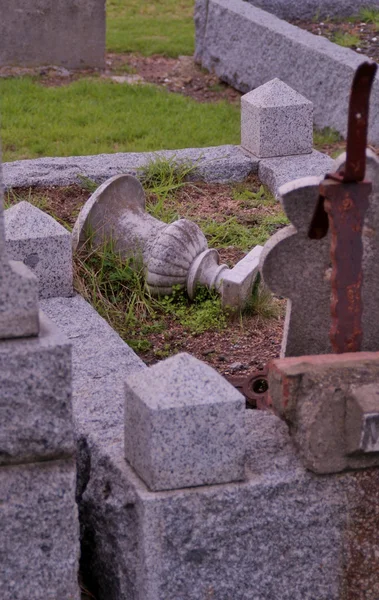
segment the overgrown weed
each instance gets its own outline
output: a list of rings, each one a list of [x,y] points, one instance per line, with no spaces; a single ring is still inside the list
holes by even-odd
[[[179,218],[178,206],[175,200],[175,194],[182,188],[187,185],[193,185],[188,182],[188,178],[194,173],[198,165],[198,161],[194,162],[190,161],[177,160],[176,155],[167,157],[157,154],[145,165],[138,170],[139,179],[145,190],[150,196],[150,201],[147,205],[147,211],[154,217],[167,223],[170,223]]]
[[[282,312],[282,308],[277,299],[264,284],[259,274],[254,284],[249,302],[246,305],[242,312],[243,314],[254,315],[264,320],[274,319],[278,319]]]
[[[359,48],[360,40],[358,35],[340,31],[336,31],[332,37],[332,41],[337,44],[341,46],[350,48],[354,46]]]
[[[360,9],[359,16],[360,20],[363,22],[369,23],[373,23],[376,27],[379,27],[379,9],[371,7],[365,7]]]

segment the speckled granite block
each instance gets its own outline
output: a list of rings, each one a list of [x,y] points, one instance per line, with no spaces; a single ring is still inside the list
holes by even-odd
[[[313,138],[313,104],[286,84],[276,78],[241,97],[241,145],[258,157],[268,157],[306,154],[312,152]]]
[[[74,451],[74,444],[71,399],[71,347],[65,336],[60,333],[56,326],[41,313],[40,318],[40,335],[36,337],[0,341],[0,465],[71,456]]]
[[[242,480],[244,476],[244,456],[245,446],[244,419],[245,401],[241,394],[215,371],[204,363],[187,354],[179,354],[150,368],[141,379],[140,374],[133,375],[127,380],[125,411],[125,456],[151,490],[164,490]]]
[[[151,492],[124,458],[124,379],[135,371],[141,380],[148,370],[134,353],[91,307],[80,296],[70,298],[56,298],[42,301],[43,308],[67,335],[73,344],[73,392],[76,429],[78,437],[79,497],[82,532],[82,566],[95,585],[97,600],[317,600],[378,600],[379,542],[377,532],[379,516],[379,468],[319,477],[304,468],[289,437],[287,425],[279,419],[262,411],[244,410],[246,446],[246,481],[159,492]]]
[[[51,217],[36,207],[27,202],[23,201],[6,210],[4,214],[7,253],[10,259],[24,262],[38,278],[39,286],[39,294],[41,298],[72,295],[73,289],[72,250],[70,232]]]
[[[38,283],[37,279],[34,275],[24,264],[13,261],[0,263],[0,339],[17,338],[33,336],[38,335],[39,329],[38,306]]]
[[[0,580],[1,600],[80,600],[80,592],[78,583],[79,543],[79,528],[77,507],[75,501],[76,470],[74,460],[67,460],[15,466],[0,467]]]
[[[25,265],[8,260],[6,253],[5,233],[4,224],[2,170],[0,157],[0,340],[3,339],[38,335],[39,328],[38,313],[38,283],[36,278]]]
[[[222,280],[221,291],[222,305],[232,309],[236,309],[240,308],[250,300],[254,282],[258,274],[259,264],[259,259],[263,246],[257,245],[230,270],[224,272]]]
[[[296,179],[311,176],[320,176],[324,177],[326,173],[332,172],[334,165],[334,160],[328,156],[315,150],[310,153],[311,154],[292,156],[268,158],[260,160],[258,176],[262,184],[266,185],[278,199],[279,195],[279,190],[281,186]]]

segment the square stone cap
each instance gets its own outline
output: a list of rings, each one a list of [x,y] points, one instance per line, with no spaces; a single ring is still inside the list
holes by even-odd
[[[244,397],[214,369],[187,353],[181,353],[159,363],[140,373],[136,373],[127,379],[126,388],[130,390],[136,395],[151,409],[160,409],[182,408],[194,406],[230,403],[245,404]]]
[[[278,78],[274,78],[274,79],[245,94],[241,98],[241,102],[253,106],[266,109],[278,107],[301,106],[308,105],[313,106],[312,102],[297,92],[292,88]]]
[[[30,203],[25,201],[21,201],[8,209],[4,212],[4,217],[6,237],[14,240],[33,239],[62,236],[70,236],[69,232],[52,217]]]

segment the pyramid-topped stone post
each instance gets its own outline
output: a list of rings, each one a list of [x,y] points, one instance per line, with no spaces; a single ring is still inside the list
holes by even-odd
[[[1,165],[0,160],[0,339],[15,338],[37,336],[39,332],[38,299],[38,282],[35,276],[22,262],[7,261],[5,238],[3,192]]]
[[[313,103],[280,80],[276,78],[242,96],[241,101],[241,146],[254,155],[261,158],[308,154],[312,152],[313,140]]]

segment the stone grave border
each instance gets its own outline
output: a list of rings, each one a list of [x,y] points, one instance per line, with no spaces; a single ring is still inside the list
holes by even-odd
[[[347,125],[346,118],[351,82],[357,66],[370,58],[333,43],[321,36],[316,36],[293,25],[243,0],[197,0],[195,9],[196,41],[195,59],[204,67],[242,92],[247,92],[277,77],[314,103],[314,121],[317,127],[322,128],[328,126],[338,130],[345,138]],[[379,142],[379,77],[377,76],[373,86],[371,98],[369,141],[374,144]]]
[[[311,175],[323,175],[333,167],[333,161],[330,157],[315,150],[309,154],[261,159],[250,154],[239,145],[225,145],[205,148],[191,148],[175,150],[164,150],[156,152],[103,154],[90,156],[83,156],[33,159],[3,163],[3,177],[5,189],[20,187],[64,186],[81,183],[80,176],[89,178],[100,184],[112,176],[120,174],[130,174],[138,177],[141,168],[157,157],[164,157],[178,162],[187,161],[196,167],[192,174],[193,179],[198,178],[210,183],[242,182],[249,174],[257,174],[261,182],[266,185],[277,198],[280,185],[292,180]]]

